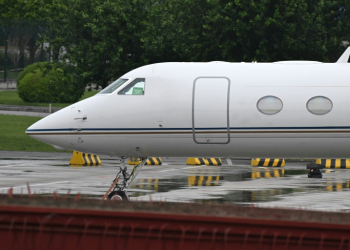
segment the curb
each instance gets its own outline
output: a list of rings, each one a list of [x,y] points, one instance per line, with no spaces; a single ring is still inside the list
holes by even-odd
[[[10,105],[6,105],[0,104],[0,110],[13,111],[17,111],[32,112],[45,113],[49,113],[49,107],[35,106],[24,106]],[[53,107],[51,109],[51,113],[53,113],[63,108]]]

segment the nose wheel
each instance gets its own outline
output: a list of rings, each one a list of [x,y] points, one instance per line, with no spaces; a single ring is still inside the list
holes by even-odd
[[[109,200],[116,201],[128,201],[129,199],[129,198],[126,193],[125,191],[113,191],[109,193],[107,197],[108,197]]]
[[[103,197],[102,200],[105,200],[106,198],[110,200],[121,201],[128,201],[129,199],[128,194],[127,196],[126,188],[130,185],[146,162],[147,158],[141,158],[141,162],[138,165],[134,166],[133,170],[129,174],[128,172],[124,162],[126,158],[122,156],[121,161],[121,166],[119,171],[112,184],[109,189]]]

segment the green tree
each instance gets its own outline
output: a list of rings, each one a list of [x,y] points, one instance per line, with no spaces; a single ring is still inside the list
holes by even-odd
[[[146,53],[144,59],[153,62],[165,60],[182,61],[209,61],[214,60],[237,61],[246,61],[309,60],[332,61],[345,49],[340,45],[343,39],[349,36],[349,22],[350,2],[345,0],[258,0],[237,0],[233,1],[213,0],[202,1],[198,0],[169,0],[158,3],[157,8],[152,8],[149,15],[157,21],[153,24],[149,22],[143,38]]]
[[[145,20],[145,11],[143,1],[139,0],[122,0],[118,1],[98,0],[94,1],[86,0],[63,0],[47,9],[48,12],[56,14],[50,16],[49,25],[49,33],[47,33],[45,38],[56,51],[61,50],[61,57],[56,59],[68,61],[76,67],[77,74],[80,78],[81,85],[95,84],[99,86],[105,87],[109,81],[116,78],[130,70],[138,66],[142,65],[141,58],[142,53],[141,46],[141,32],[143,28],[143,20]]]
[[[144,51],[143,60],[148,63],[167,61],[201,61],[202,54],[205,50],[203,37],[205,25],[204,20],[212,0],[205,1],[197,0],[168,0],[166,1],[156,1],[147,8],[148,18],[142,38]]]
[[[44,62],[40,62],[28,66],[18,77],[17,84],[18,93],[21,99],[27,102],[38,102],[47,103],[51,102],[60,103],[70,103],[78,101],[83,94],[84,88],[79,87],[76,83],[76,79],[72,73],[72,68],[65,64]]]
[[[24,50],[28,47],[30,58],[30,63],[34,62],[35,53],[38,48],[37,40],[39,35],[43,33],[44,31],[47,18],[45,10],[48,6],[52,5],[52,0],[13,0],[9,1],[5,0],[0,0],[0,23],[12,41],[18,42],[12,46],[17,46],[20,54],[20,62],[19,60],[20,67],[24,67]]]
[[[167,61],[211,61],[216,60],[233,61],[254,61],[303,60],[335,61],[344,50],[340,43],[345,39],[349,39],[350,21],[350,2],[346,0],[238,0],[231,1],[221,0],[150,0],[146,1],[136,0],[51,0],[53,4],[46,4],[44,8],[48,31],[43,40],[50,42],[50,48],[53,52],[55,60],[67,62],[74,66],[81,86],[93,83],[103,87],[111,80],[138,66],[148,63]]]

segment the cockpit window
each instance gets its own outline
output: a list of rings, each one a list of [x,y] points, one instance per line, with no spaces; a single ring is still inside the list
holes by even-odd
[[[145,85],[145,78],[137,78],[134,80],[123,89],[117,93],[120,95],[144,95]]]
[[[128,79],[124,79],[120,78],[118,79],[114,82],[112,83],[104,89],[103,90],[98,93],[100,94],[108,94],[113,92],[123,84],[127,81],[128,81]]]

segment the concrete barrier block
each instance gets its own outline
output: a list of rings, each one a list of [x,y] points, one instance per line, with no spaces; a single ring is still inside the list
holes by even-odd
[[[146,165],[162,165],[162,161],[161,158],[157,157],[149,157],[151,158],[147,158],[147,160],[145,164]],[[136,158],[130,157],[128,161],[127,160],[127,164],[132,165],[137,165],[141,163],[141,159],[140,158]]]
[[[102,163],[98,155],[94,155],[80,152],[74,151],[73,150],[73,155],[69,163],[71,164],[69,165],[82,166],[88,166],[101,165]]]
[[[220,158],[188,158],[186,162],[187,165],[222,165],[222,162]]]
[[[316,160],[316,164],[317,164],[324,168],[332,168],[349,169],[350,167],[350,159],[318,159]]]
[[[285,160],[283,159],[265,158],[255,158],[251,160],[251,166],[255,166],[272,167],[284,167],[285,165]]]

